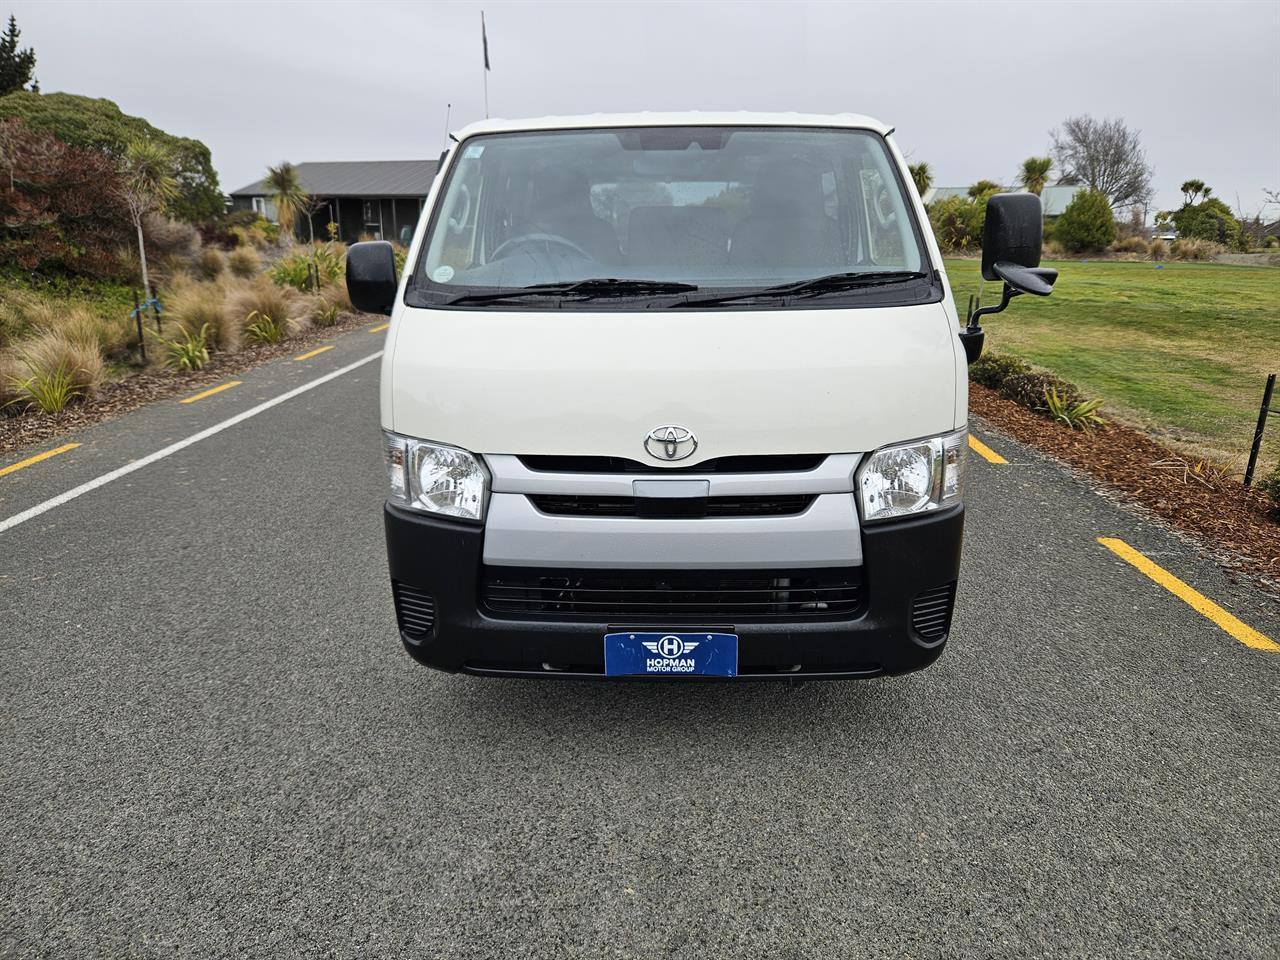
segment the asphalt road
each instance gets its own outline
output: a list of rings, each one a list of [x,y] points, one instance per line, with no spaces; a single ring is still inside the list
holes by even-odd
[[[1056,465],[988,431],[980,434],[1010,465],[970,458],[969,517],[961,596],[949,650],[931,670],[900,679],[795,685],[570,684],[467,679],[428,672],[403,654],[395,632],[381,536],[382,485],[374,361],[0,533],[0,826],[0,955],[18,957],[445,957],[449,958],[1280,957],[1280,655],[1248,648],[1095,542],[1119,536],[1270,638],[1280,639],[1280,603],[1228,578],[1185,542],[1098,495]],[[0,521],[378,350],[380,338],[359,330],[311,361],[277,363],[242,375],[243,385],[189,405],[166,401],[70,438],[83,446],[0,478]]]

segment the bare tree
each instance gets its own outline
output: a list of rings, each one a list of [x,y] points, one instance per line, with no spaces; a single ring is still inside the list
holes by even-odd
[[[1097,120],[1087,115],[1067,119],[1060,130],[1051,131],[1053,150],[1064,183],[1083,184],[1103,194],[1115,209],[1147,202],[1152,194],[1151,179],[1153,173],[1140,142],[1140,132],[1128,128],[1122,119]]]

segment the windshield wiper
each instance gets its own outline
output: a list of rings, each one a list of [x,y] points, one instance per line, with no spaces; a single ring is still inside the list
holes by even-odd
[[[575,281],[543,283],[501,291],[468,294],[464,294],[447,301],[448,305],[464,303],[481,303],[524,298],[571,297],[582,299],[687,293],[698,290],[696,285],[685,283],[654,280],[641,280],[610,278],[596,278]]]
[[[862,272],[845,272],[761,288],[740,293],[680,302],[677,306],[704,306],[749,299],[777,299],[791,297],[807,298],[832,293],[882,286],[928,278],[927,274],[916,271],[866,271]]]

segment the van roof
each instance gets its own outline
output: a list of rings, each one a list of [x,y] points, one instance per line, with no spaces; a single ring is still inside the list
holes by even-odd
[[[892,132],[892,128],[870,117],[850,113],[832,114],[774,113],[742,111],[720,112],[646,112],[615,114],[593,114],[577,116],[558,116],[512,120],[488,119],[467,125],[454,135],[459,141],[480,134],[526,131],[654,126],[757,126],[826,127],[865,129],[886,136]]]

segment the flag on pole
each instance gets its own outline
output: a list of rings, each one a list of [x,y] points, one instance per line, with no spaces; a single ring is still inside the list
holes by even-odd
[[[485,27],[484,14],[482,10],[482,40],[484,64],[484,70],[491,71],[487,41],[487,35]]]

